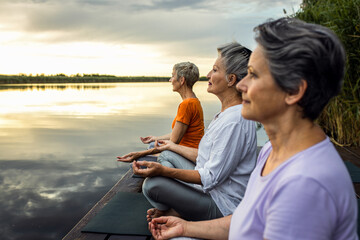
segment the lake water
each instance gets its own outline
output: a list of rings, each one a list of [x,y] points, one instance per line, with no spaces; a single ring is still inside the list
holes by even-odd
[[[129,168],[129,164],[116,162],[116,156],[136,150],[143,150],[146,146],[139,141],[139,136],[162,135],[171,132],[171,123],[176,113],[178,104],[182,101],[179,94],[172,92],[170,83],[164,83],[147,83],[53,84],[0,85],[0,233],[1,239],[61,239],[121,177]],[[199,82],[193,88],[202,103],[206,127],[220,108],[220,102],[215,96],[206,92],[207,82]],[[263,145],[267,139],[265,132],[261,129],[258,133],[258,145]]]

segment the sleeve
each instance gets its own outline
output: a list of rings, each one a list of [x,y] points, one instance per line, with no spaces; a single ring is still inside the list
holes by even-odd
[[[233,122],[226,125],[219,131],[213,142],[212,148],[210,154],[210,159],[205,163],[203,167],[197,169],[201,177],[201,181],[205,192],[209,191],[226,180],[237,167],[249,150],[249,144],[250,140],[249,133],[251,121],[243,121],[239,122]]]
[[[175,119],[177,121],[178,121],[187,125],[190,125],[191,120],[194,112],[191,106],[192,105],[188,102],[183,101],[179,106],[178,108],[177,115]]]
[[[316,181],[310,178],[300,177],[294,178],[285,182],[281,187],[275,188],[272,196],[270,197],[269,204],[265,211],[266,221],[264,235],[264,239],[315,239],[319,240],[332,239],[332,231],[336,223],[336,208],[333,200],[327,191]]]

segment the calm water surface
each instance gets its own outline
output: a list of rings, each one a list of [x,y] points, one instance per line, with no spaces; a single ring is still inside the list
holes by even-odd
[[[1,239],[61,239],[117,181],[129,168],[129,164],[116,162],[116,156],[135,150],[143,150],[146,146],[139,141],[140,136],[165,134],[171,131],[171,123],[176,113],[178,104],[182,101],[179,94],[172,92],[170,83],[106,83],[104,84],[65,84],[0,85],[0,233]],[[194,89],[203,106],[206,127],[210,123],[212,116],[220,110],[220,103],[215,96],[206,92],[207,82],[200,82],[195,85]],[[263,145],[267,138],[262,129],[258,134],[258,144]]]

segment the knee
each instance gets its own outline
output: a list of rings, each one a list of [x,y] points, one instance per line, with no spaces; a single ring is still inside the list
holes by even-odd
[[[166,161],[168,159],[171,152],[172,151],[166,150],[164,151],[162,151],[159,156],[158,158],[158,162]]]
[[[142,186],[142,190],[143,194],[149,197],[158,191],[160,190],[158,189],[162,186],[161,181],[161,177],[149,177],[145,179]]]
[[[163,151],[159,156],[157,160],[160,164],[167,167],[174,168],[174,165],[169,161],[171,153],[170,151],[166,150],[167,151]]]

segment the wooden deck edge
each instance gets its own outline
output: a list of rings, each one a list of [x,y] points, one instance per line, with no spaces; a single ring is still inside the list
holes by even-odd
[[[360,148],[354,149],[346,147],[342,147],[334,145],[339,154],[342,158],[345,161],[349,161],[358,166],[359,168],[360,166]]]
[[[91,209],[70,231],[62,240],[71,240],[78,239],[76,240],[87,239],[105,239],[106,234],[98,234],[82,233],[81,231],[92,218],[120,191],[127,192],[140,192],[141,190],[142,183],[144,179],[142,178],[132,178],[133,174],[130,168],[121,179],[106,193],[104,197],[101,198]],[[94,237],[90,237],[91,234]]]

